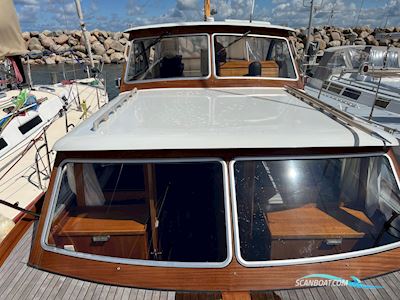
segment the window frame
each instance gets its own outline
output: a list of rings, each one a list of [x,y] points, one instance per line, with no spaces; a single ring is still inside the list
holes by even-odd
[[[400,241],[372,248],[336,254],[303,258],[288,259],[257,261],[247,261],[241,256],[238,216],[234,168],[235,162],[246,161],[265,161],[292,160],[315,159],[355,158],[372,157],[386,157],[393,175],[400,191],[400,181],[394,164],[391,158],[387,153],[381,152],[375,152],[377,153],[355,154],[327,155],[315,155],[293,156],[247,157],[236,157],[229,163],[230,185],[232,201],[232,217],[234,237],[234,245],[236,257],[240,264],[246,267],[262,267],[287,266],[326,262],[359,257],[378,253],[394,249],[400,247]]]
[[[138,38],[131,41],[129,43],[128,59],[126,65],[124,77],[124,82],[127,84],[134,84],[147,83],[156,82],[173,81],[202,80],[206,80],[210,78],[212,73],[211,58],[211,52],[210,54],[211,49],[210,36],[208,33],[200,33],[186,34],[178,34],[168,35],[164,38],[179,37],[201,36],[205,36],[207,40],[208,52],[207,50],[208,66],[208,76],[186,77],[178,77],[158,78],[139,80],[128,80],[128,73],[131,65],[131,61],[130,56],[134,42],[143,40],[154,39],[158,38],[160,36],[151,36]]]
[[[212,41],[212,53],[213,69],[212,71],[215,78],[224,80],[229,79],[233,79],[256,80],[272,80],[295,81],[299,81],[299,76],[298,71],[296,66],[296,62],[293,55],[292,48],[289,43],[288,39],[284,37],[270,35],[254,34],[248,34],[247,37],[258,37],[275,39],[282,40],[286,42],[295,73],[296,77],[295,78],[273,77],[263,77],[245,76],[247,77],[241,76],[218,76],[217,73],[215,61],[216,57],[215,56],[215,36],[235,36],[239,37],[242,35],[238,33],[213,33],[211,37]]]
[[[40,240],[40,244],[43,250],[72,257],[111,263],[131,265],[160,267],[183,268],[223,268],[231,263],[233,256],[231,218],[231,212],[229,190],[229,186],[228,165],[223,159],[211,157],[209,158],[193,158],[171,159],[66,159],[62,161],[58,167],[48,209],[46,213],[44,226]],[[75,252],[48,245],[47,242],[51,226],[51,222],[56,211],[55,211],[63,175],[65,172],[64,166],[69,163],[160,163],[191,163],[194,162],[216,162],[220,164],[222,169],[223,182],[224,204],[225,214],[224,214],[226,230],[225,232],[227,252],[225,261],[219,262],[189,262],[167,261],[161,261],[137,259],[122,258],[99,255],[79,252]]]

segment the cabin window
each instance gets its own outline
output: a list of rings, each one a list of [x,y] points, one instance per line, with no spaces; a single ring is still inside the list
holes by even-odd
[[[289,48],[287,40],[283,39],[273,38],[261,36],[239,35],[216,35],[214,38],[214,52],[216,71],[217,76],[224,77],[235,77],[239,76],[252,77],[281,78],[296,78],[296,74],[291,54]]]
[[[127,77],[127,81],[133,81],[172,78],[188,78],[205,77],[209,75],[209,44],[207,35],[171,36],[165,34],[158,37],[134,40],[132,43],[128,66]]]
[[[263,265],[282,263],[282,260],[289,260],[287,264],[296,263],[296,259],[304,259],[331,255],[327,260],[337,259],[341,255],[356,255],[350,252],[361,250],[380,251],[372,248],[381,247],[396,247],[400,239],[400,191],[388,160],[384,155],[374,157],[348,158],[295,159],[291,160],[239,160],[234,163],[234,178],[237,216],[240,257],[244,264]]]
[[[21,133],[24,134],[28,132],[41,123],[42,123],[42,119],[38,116],[36,116],[22,125],[18,127]]]
[[[0,138],[0,150],[1,150],[8,146],[7,142],[3,139],[5,138]]]
[[[344,96],[350,98],[354,100],[359,100],[357,99],[361,96],[361,92],[350,88],[345,88],[345,89],[342,94]]]
[[[99,259],[123,259],[133,263],[149,261],[163,263],[168,267],[168,262],[181,263],[198,263],[218,266],[229,261],[226,215],[226,196],[224,192],[224,166],[220,161],[202,162],[117,163],[68,163],[63,168],[53,214],[52,213],[46,244],[71,255],[82,254],[94,255]]]

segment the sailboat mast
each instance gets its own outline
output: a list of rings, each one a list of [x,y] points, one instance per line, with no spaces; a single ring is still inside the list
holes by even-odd
[[[86,49],[89,57],[90,65],[93,69],[94,66],[94,63],[92,53],[89,39],[85,24],[83,18],[83,14],[82,12],[80,0],[75,0],[76,7],[78,16],[80,23],[80,25],[84,39]]]
[[[208,21],[208,20],[211,16],[210,1],[211,0],[204,0],[204,21]]]
[[[311,4],[310,9],[309,21],[308,26],[308,32],[306,44],[304,56],[306,56],[308,55],[309,45],[310,47],[310,42],[312,31],[312,25],[314,10],[314,0],[310,0]]]

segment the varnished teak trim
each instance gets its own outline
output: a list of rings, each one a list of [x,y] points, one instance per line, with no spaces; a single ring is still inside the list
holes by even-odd
[[[355,276],[359,278],[365,278],[379,275],[399,269],[400,263],[398,259],[400,252],[399,248],[367,256],[328,262],[289,266],[264,267],[260,268],[245,268],[234,259],[226,268],[219,269],[185,268],[173,268],[127,265],[88,260],[67,256],[43,250],[40,245],[40,236],[38,235],[35,239],[29,262],[32,266],[69,276],[103,283],[137,287],[175,290],[240,291],[281,289],[294,287],[296,279],[312,273],[327,273],[344,278]],[[64,157],[115,157],[115,152],[95,153],[58,153],[57,166]],[[57,167],[53,170],[49,191],[46,196],[43,212],[38,228],[38,232],[42,232],[55,179]],[[226,150],[219,150],[220,155],[214,155],[218,157],[232,157],[241,154],[266,155],[267,150],[245,150],[240,151]],[[180,150],[167,152],[170,156],[177,155],[186,157],[191,154],[205,155],[200,151],[196,152]],[[364,152],[384,151],[384,148],[372,148],[358,149],[357,153]],[[336,151],[336,154],[340,153],[340,149],[332,149],[306,150],[314,153]],[[122,158],[134,156],[139,154],[121,152]],[[355,152],[354,148],[348,148],[347,151],[341,149],[344,153]],[[391,149],[387,154],[397,163]],[[159,152],[155,151],[150,156],[154,157]],[[296,149],[298,154],[302,149]],[[397,164],[396,171],[400,172]]]

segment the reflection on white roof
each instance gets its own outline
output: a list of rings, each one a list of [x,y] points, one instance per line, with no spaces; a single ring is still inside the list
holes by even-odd
[[[218,21],[204,22],[206,21],[188,22],[166,23],[146,25],[129,28],[124,32],[129,32],[141,30],[150,29],[178,27],[182,27],[205,26],[235,26],[240,27],[244,26],[258,28],[264,28],[277,29],[287,31],[296,31],[292,28],[283,26],[276,25],[272,25],[270,22],[254,21],[250,22],[249,20],[227,20],[225,21]]]
[[[289,148],[330,147],[383,146],[382,140],[371,136],[357,129],[346,126],[334,120],[287,93],[281,88],[229,88],[225,89],[158,89],[138,91],[117,110],[109,115],[110,107],[123,97],[127,97],[131,92],[123,93],[82,124],[56,143],[55,150],[60,151],[134,150],[169,149],[211,149],[244,148]],[[395,138],[383,132],[378,132],[394,145],[399,144]],[[105,114],[110,117],[103,122],[98,122]]]

